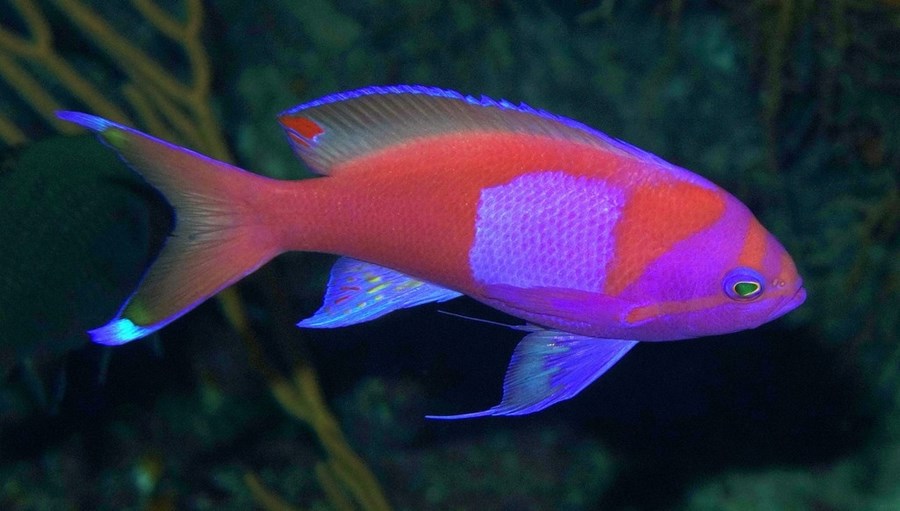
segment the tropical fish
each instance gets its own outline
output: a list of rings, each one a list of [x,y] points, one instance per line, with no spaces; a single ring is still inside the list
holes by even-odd
[[[321,309],[297,325],[306,328],[333,328],[368,321],[398,309],[465,295],[527,321],[517,328],[527,333],[515,349],[505,377],[501,403],[481,412],[432,417],[449,419],[532,413],[574,396],[605,372],[639,341],[668,341],[728,333],[759,326],[796,308],[806,299],[802,281],[789,254],[739,200],[706,179],[573,120],[519,104],[421,86],[369,87],[331,95],[285,111],[278,117],[296,154],[322,178],[288,182],[268,179],[84,112],[59,112],[59,117],[93,130],[172,204],[177,218],[173,233],[133,294],[109,323],[89,332],[95,342],[111,345],[123,344],[155,332],[280,253],[293,250],[340,254],[331,274]]]

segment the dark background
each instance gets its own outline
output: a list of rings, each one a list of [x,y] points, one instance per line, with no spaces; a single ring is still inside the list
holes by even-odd
[[[248,473],[296,509],[376,509],[351,498],[342,501],[314,474],[330,451],[318,431],[281,409],[253,350],[262,351],[268,369],[289,376],[300,361],[315,370],[326,402],[351,447],[372,471],[389,503],[396,509],[577,510],[900,509],[900,345],[897,332],[900,201],[900,7],[896,1],[648,1],[554,2],[327,1],[205,2],[192,15],[203,22],[196,37],[174,37],[136,2],[0,2],[0,354],[0,508],[20,509],[283,509],[250,488]],[[426,421],[422,416],[481,410],[499,401],[505,367],[521,333],[439,314],[437,309],[504,322],[516,321],[467,299],[402,311],[371,323],[342,329],[300,332],[292,325],[318,308],[332,258],[314,254],[285,254],[237,287],[258,342],[250,349],[213,300],[151,338],[113,349],[91,345],[83,332],[108,320],[131,290],[173,221],[165,204],[98,142],[47,119],[52,108],[80,109],[110,116],[102,100],[117,108],[120,120],[272,177],[297,180],[309,174],[293,157],[274,118],[279,111],[325,94],[369,84],[419,83],[512,100],[576,119],[712,179],[744,201],[794,256],[810,296],[801,308],[763,328],[726,336],[638,346],[610,372],[572,400],[527,417],[446,422]],[[175,83],[195,84],[206,57],[209,86],[158,93],[153,66]],[[176,21],[190,16],[184,1],[156,3]],[[50,52],[23,43],[40,39],[40,26],[53,36]],[[84,28],[76,14],[88,7],[102,25]],[[142,51],[138,57],[116,53],[127,44]],[[65,65],[94,90],[82,92]]]

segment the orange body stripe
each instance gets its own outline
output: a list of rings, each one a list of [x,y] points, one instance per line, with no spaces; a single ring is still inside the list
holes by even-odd
[[[762,226],[755,218],[751,218],[749,223],[748,230],[743,248],[739,257],[739,265],[751,268],[761,268],[766,246],[766,231]]]
[[[665,316],[702,310],[709,309],[721,304],[721,299],[717,296],[706,296],[689,300],[662,302],[644,306],[636,307],[630,310],[624,319],[629,323],[635,324]]]
[[[627,199],[622,217],[614,230],[614,235],[616,242],[615,257],[608,271],[605,286],[606,293],[615,297],[642,275],[647,266],[667,251],[677,242],[708,227],[724,214],[725,206],[723,198],[715,191],[689,183],[677,181],[669,181],[656,184],[645,183],[637,187]]]
[[[468,257],[474,238],[478,202],[482,189],[503,184],[525,173],[549,170],[564,170],[574,176],[595,177],[626,188],[637,174],[656,173],[658,169],[633,164],[631,173],[619,172],[631,159],[625,156],[585,145],[536,135],[492,132],[488,133],[465,132],[405,141],[334,166],[326,177],[285,184],[281,192],[285,197],[271,200],[273,223],[284,226],[283,243],[286,249],[337,253],[393,268],[404,273],[471,294],[477,290],[471,276]],[[298,215],[315,217],[316,222],[297,222]]]

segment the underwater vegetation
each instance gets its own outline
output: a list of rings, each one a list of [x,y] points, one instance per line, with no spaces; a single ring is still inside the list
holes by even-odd
[[[900,350],[898,300],[900,201],[900,5],[888,0],[777,0],[540,2],[338,1],[203,2],[187,0],[111,2],[0,0],[0,244],[0,509],[21,509],[432,509],[900,509]],[[274,120],[276,113],[317,96],[362,85],[416,82],[518,101],[578,119],[708,177],[743,200],[794,255],[810,295],[805,306],[766,328],[715,339],[642,347],[577,399],[530,418],[433,425],[422,418],[426,411],[496,403],[495,387],[518,335],[418,308],[368,325],[306,335],[292,325],[319,305],[330,260],[308,254],[283,256],[211,305],[204,306],[152,340],[107,351],[90,344],[83,332],[107,320],[130,290],[173,220],[163,201],[96,142],[54,119],[54,109],[79,109],[111,118],[273,177],[306,178]],[[509,322],[509,318],[464,301],[447,310]]]

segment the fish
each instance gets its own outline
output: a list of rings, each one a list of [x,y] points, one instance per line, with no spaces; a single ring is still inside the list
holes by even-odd
[[[296,181],[272,180],[91,114],[63,111],[57,116],[91,130],[173,205],[176,223],[160,254],[114,318],[88,333],[97,344],[120,345],[155,332],[283,252],[306,251],[339,255],[329,276],[322,307],[297,325],[302,328],[336,328],[372,320],[396,310],[466,296],[525,321],[512,327],[526,334],[515,347],[505,376],[500,404],[478,412],[427,416],[435,420],[530,414],[575,396],[614,365],[639,342],[673,341],[749,330],[784,315],[803,303],[807,294],[792,257],[741,201],[707,179],[574,120],[525,105],[428,86],[374,86],[332,94],[284,111],[277,117],[294,152],[318,177]]]

